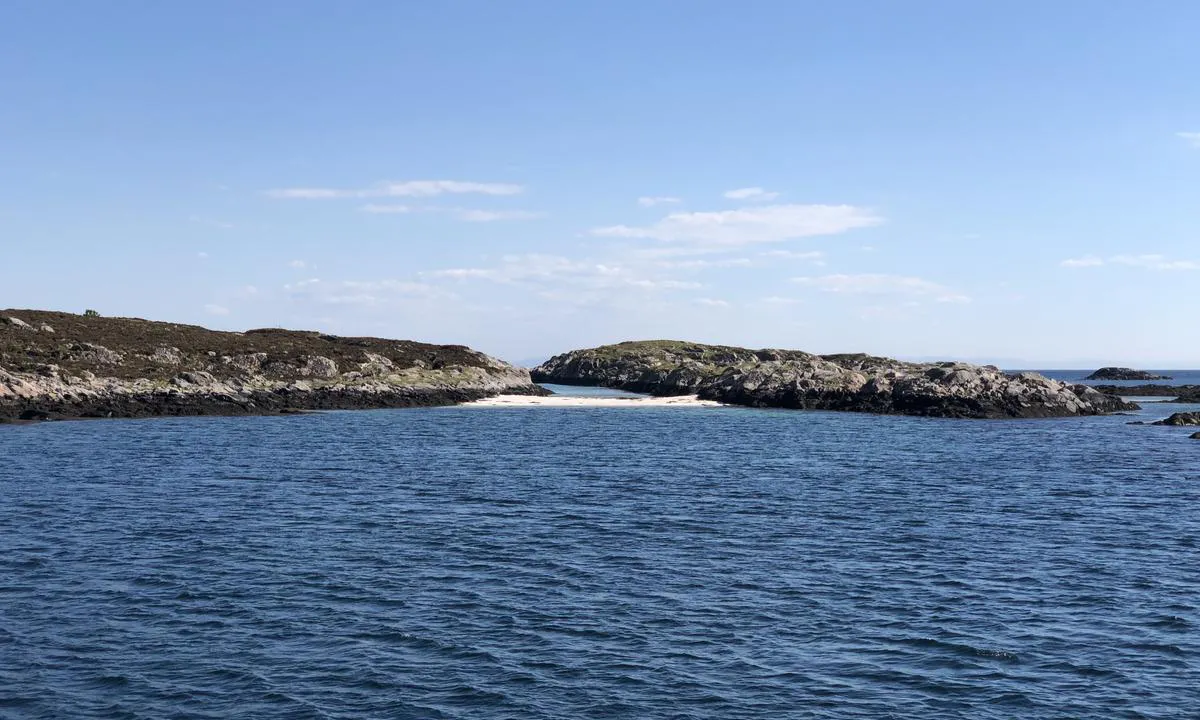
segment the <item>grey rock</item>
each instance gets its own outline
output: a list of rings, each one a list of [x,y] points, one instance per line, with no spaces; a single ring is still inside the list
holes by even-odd
[[[28,323],[18,318],[10,316],[0,316],[0,321],[18,328],[37,332],[36,329]]]
[[[1200,426],[1200,412],[1182,412],[1175,413],[1163,420],[1157,421],[1151,424],[1162,426]]]

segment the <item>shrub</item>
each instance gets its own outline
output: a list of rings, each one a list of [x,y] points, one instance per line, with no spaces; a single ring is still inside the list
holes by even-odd
[[[93,309],[86,309],[84,312],[84,316],[89,317],[98,317],[100,316],[99,312]]]

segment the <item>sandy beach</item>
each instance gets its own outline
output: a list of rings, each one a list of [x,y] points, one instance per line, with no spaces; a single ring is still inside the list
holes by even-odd
[[[724,404],[714,401],[700,399],[696,396],[650,397],[605,397],[551,396],[542,397],[517,395],[501,395],[463,404],[464,407],[547,407],[554,408],[577,407],[628,407],[632,408],[655,407],[720,407]]]

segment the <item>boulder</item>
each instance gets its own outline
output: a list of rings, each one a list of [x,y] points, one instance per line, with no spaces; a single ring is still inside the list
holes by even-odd
[[[18,318],[10,316],[0,316],[0,323],[5,323],[24,330],[36,331],[36,329],[28,323]]]
[[[1157,421],[1151,424],[1162,426],[1200,426],[1200,412],[1183,412],[1179,413],[1175,413],[1163,420]]]

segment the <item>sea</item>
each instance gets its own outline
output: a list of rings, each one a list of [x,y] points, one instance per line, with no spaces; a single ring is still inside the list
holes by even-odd
[[[1149,402],[1131,416],[1039,420],[971,421],[735,408],[432,408],[276,417],[103,420],[0,427],[0,718],[558,719],[845,718],[1200,718],[1200,445],[1185,428],[1127,424],[1200,407]]]

